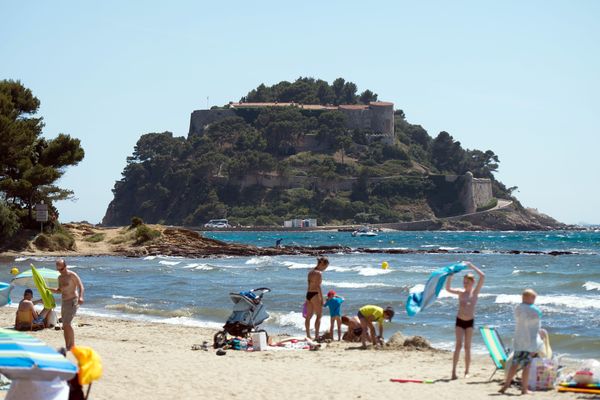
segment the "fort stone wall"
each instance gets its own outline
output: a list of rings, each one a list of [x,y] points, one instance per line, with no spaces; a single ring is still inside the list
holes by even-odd
[[[235,117],[236,113],[231,109],[214,109],[210,110],[196,110],[192,112],[190,119],[190,127],[188,137],[195,134],[201,135],[207,125],[224,119],[230,117]]]

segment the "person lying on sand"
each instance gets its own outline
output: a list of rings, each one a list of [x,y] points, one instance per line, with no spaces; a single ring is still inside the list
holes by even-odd
[[[371,305],[366,305],[361,307],[357,315],[358,319],[360,320],[362,331],[361,337],[362,347],[366,349],[367,347],[367,337],[366,333],[369,329],[373,345],[376,346],[381,341],[383,341],[383,321],[386,320],[391,321],[395,313],[392,307],[387,307],[385,310],[379,306]],[[380,335],[376,336],[373,322],[377,321]]]

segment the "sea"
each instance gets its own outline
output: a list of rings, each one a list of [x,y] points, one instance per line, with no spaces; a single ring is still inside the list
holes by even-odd
[[[485,271],[486,279],[476,309],[476,326],[491,325],[497,327],[506,345],[510,347],[514,326],[513,309],[521,301],[520,294],[523,289],[532,288],[538,292],[537,303],[543,313],[542,324],[550,333],[554,352],[573,359],[600,358],[600,231],[502,232],[437,232],[381,232],[375,237],[353,237],[347,232],[204,232],[205,236],[225,241],[272,247],[279,238],[283,246],[297,245],[306,246],[337,245],[355,248],[373,248],[429,250],[442,249],[449,253],[379,254],[356,252],[329,255],[330,265],[323,275],[323,292],[334,290],[345,299],[341,313],[354,315],[362,305],[371,304],[394,307],[396,311],[393,321],[384,325],[386,338],[400,330],[405,336],[418,335],[426,337],[436,348],[453,349],[457,298],[443,290],[433,306],[411,318],[407,315],[404,308],[410,290],[419,290],[435,269],[463,260],[471,261]],[[232,304],[229,294],[260,287],[271,288],[262,300],[271,316],[260,326],[270,333],[302,334],[304,325],[302,310],[306,289],[306,274],[317,264],[314,256],[293,256],[227,257],[197,259],[162,256],[139,258],[111,257],[67,257],[67,264],[81,276],[86,288],[85,303],[80,312],[85,314],[200,327],[221,328],[231,313]],[[54,258],[36,257],[18,257],[13,259],[0,259],[0,281],[11,282],[10,268],[16,267],[22,271],[30,266],[54,268]],[[555,251],[574,253],[555,256],[544,254],[509,254],[511,250],[548,252]],[[486,353],[482,339],[476,331],[473,343],[475,352]],[[330,323],[325,309],[321,329],[328,329]],[[22,288],[16,287],[11,297],[17,301],[21,296]],[[460,286],[462,280],[458,276],[453,283]],[[386,269],[381,268],[384,261],[390,266]]]

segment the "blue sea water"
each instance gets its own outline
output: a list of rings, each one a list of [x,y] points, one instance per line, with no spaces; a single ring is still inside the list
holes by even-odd
[[[554,350],[576,358],[600,358],[600,232],[382,232],[376,237],[355,237],[343,232],[206,232],[205,236],[227,241],[273,247],[276,239],[283,238],[282,245],[341,245],[358,248],[446,249],[454,253],[442,254],[330,254],[330,266],[324,273],[323,291],[333,289],[346,299],[342,306],[342,313],[355,314],[360,306],[367,304],[393,305],[398,313],[392,322],[384,326],[387,337],[399,330],[406,335],[423,335],[440,348],[451,348],[454,338],[454,323],[457,305],[456,298],[444,292],[433,306],[414,317],[407,317],[403,307],[410,289],[425,283],[429,274],[437,268],[461,260],[470,260],[486,272],[486,281],[477,306],[476,325],[488,324],[497,326],[506,342],[510,343],[514,324],[512,310],[520,301],[520,291],[530,286],[539,293],[537,303],[543,312],[543,326],[550,332]],[[196,259],[152,256],[144,258],[104,257],[70,257],[66,261],[80,275],[86,286],[86,302],[81,311],[89,314],[122,317],[196,326],[221,327],[231,312],[229,293],[264,286],[273,290],[263,298],[271,317],[262,326],[270,332],[300,333],[303,328],[301,309],[306,289],[306,273],[316,264],[313,256],[236,257]],[[11,268],[27,269],[30,265],[53,267],[53,258],[22,258],[0,260],[0,280],[9,282]],[[578,254],[560,256],[494,253],[508,250],[571,251]],[[475,351],[485,351],[479,335],[474,336]],[[329,328],[326,310],[322,326]],[[383,261],[389,262],[389,270],[380,268]],[[12,297],[20,298],[20,288]],[[478,254],[461,253],[479,250]]]

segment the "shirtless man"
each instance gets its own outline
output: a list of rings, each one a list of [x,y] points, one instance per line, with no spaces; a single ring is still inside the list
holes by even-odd
[[[67,269],[67,265],[63,259],[56,260],[56,268],[60,273],[57,289],[49,289],[55,293],[61,293],[61,312],[66,349],[69,351],[74,344],[74,331],[72,325],[72,320],[76,313],[78,308],[84,301],[84,287],[81,280],[77,274]]]
[[[329,263],[328,259],[325,257],[319,257],[317,260],[317,265],[308,274],[308,287],[306,295],[306,309],[305,326],[307,338],[311,339],[310,330],[310,324],[313,314],[316,314],[315,327],[315,339],[318,340],[319,336],[320,323],[322,315],[323,299],[321,288],[322,278],[322,272],[328,267]]]
[[[17,317],[15,321],[15,330],[27,330],[34,329],[32,330],[43,329],[45,326],[44,319],[47,314],[48,310],[44,310],[43,313],[38,314],[33,305],[41,303],[41,300],[32,301],[33,291],[30,289],[26,289],[24,293],[23,298],[19,303],[17,311]],[[32,324],[29,320],[25,321],[19,321],[19,313],[23,312],[31,313],[31,318]]]
[[[464,340],[465,362],[465,377],[468,377],[471,358],[471,345],[473,332],[475,308],[479,294],[485,279],[485,274],[472,263],[466,261],[466,265],[478,274],[479,278],[475,286],[475,276],[471,273],[466,274],[463,279],[463,285],[464,289],[452,289],[451,286],[452,275],[449,275],[446,281],[446,291],[459,296],[459,307],[457,315],[455,329],[456,341],[453,359],[452,379],[457,379],[456,370],[457,364],[459,360],[461,348]]]

